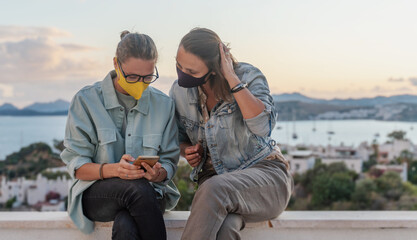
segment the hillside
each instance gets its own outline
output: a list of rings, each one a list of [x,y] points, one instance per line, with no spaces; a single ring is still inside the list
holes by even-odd
[[[53,153],[51,148],[47,144],[39,142],[41,143],[35,143],[23,148],[18,152],[13,153],[7,156],[5,160],[0,162],[0,175],[6,175],[10,179],[20,177],[35,178],[38,173],[40,173],[47,168],[51,168],[64,166],[64,164],[61,160],[57,154]]]
[[[22,109],[19,109],[10,103],[6,103],[0,106],[0,116],[43,116],[64,115],[68,115],[69,102],[62,100],[57,100],[53,102],[41,103],[34,103]]]
[[[279,114],[278,119],[282,121],[295,120],[309,120],[314,119],[323,120],[332,119],[330,120],[349,119],[370,119],[390,121],[417,121],[417,96],[411,95],[403,95],[388,97],[382,97],[355,99],[339,99],[327,100],[310,98],[298,93],[288,94],[274,95],[275,106]]]

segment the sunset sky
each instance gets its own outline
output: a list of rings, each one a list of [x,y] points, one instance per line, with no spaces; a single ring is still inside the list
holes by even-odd
[[[248,62],[258,67],[267,77],[272,93],[299,92],[307,96],[325,99],[371,97],[379,95],[417,94],[417,1],[411,0],[367,0],[263,1],[221,1],[217,0],[205,1],[187,0],[167,1],[119,1],[95,0],[49,1],[39,0],[33,1],[16,0],[3,3],[0,9],[0,105],[6,102],[22,107],[34,102],[46,102],[62,99],[69,101],[80,88],[101,80],[113,68],[112,61],[121,30],[144,32],[153,38],[158,48],[160,57],[157,65],[161,78],[153,85],[166,93],[176,78],[175,57],[179,41],[192,27],[207,27],[217,32],[224,42],[230,43],[232,52],[239,61]]]

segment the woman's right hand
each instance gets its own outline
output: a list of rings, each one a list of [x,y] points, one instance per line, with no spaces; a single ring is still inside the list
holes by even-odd
[[[118,177],[122,179],[132,180],[135,179],[143,178],[145,174],[144,170],[140,167],[132,164],[129,162],[134,162],[135,160],[136,159],[131,156],[132,155],[126,154],[121,157],[120,163],[119,161],[117,170],[118,174]]]
[[[203,151],[203,147],[199,144],[197,144],[193,146],[186,147],[184,151],[185,155],[184,157],[191,166],[194,167],[198,166],[202,159]]]

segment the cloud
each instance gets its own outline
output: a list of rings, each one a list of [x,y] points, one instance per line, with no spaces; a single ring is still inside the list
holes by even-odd
[[[410,81],[412,85],[417,86],[417,77],[412,77],[408,79],[410,80],[408,81]]]
[[[0,26],[0,66],[0,72],[2,72],[1,81],[7,83],[24,82],[31,83],[39,81],[56,81],[66,79],[83,79],[97,77],[95,74],[101,67],[99,63],[88,57],[80,58],[76,55],[97,50],[93,47],[72,43],[60,44],[55,41],[55,37],[61,37],[70,36],[66,32],[53,28],[24,27],[6,26]]]
[[[42,37],[67,37],[71,36],[69,33],[55,28],[49,27],[38,27],[18,26],[4,25],[0,25],[0,41],[19,41],[24,39],[28,39]]]
[[[14,90],[13,86],[5,84],[0,83],[0,90],[1,94],[0,96],[3,98],[13,97],[14,95]]]
[[[402,78],[389,78],[388,81],[391,82],[402,82],[405,80]]]

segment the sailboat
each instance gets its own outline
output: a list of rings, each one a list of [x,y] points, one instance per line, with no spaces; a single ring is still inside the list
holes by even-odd
[[[295,109],[293,109],[293,131],[292,138],[295,139],[293,140],[298,139],[298,135],[296,133],[296,128],[295,124],[296,118]]]
[[[312,131],[315,132],[316,132],[316,122],[314,117],[313,122],[313,126]]]
[[[327,132],[328,135],[334,135],[335,133],[332,129],[331,123],[329,120],[329,130]]]

